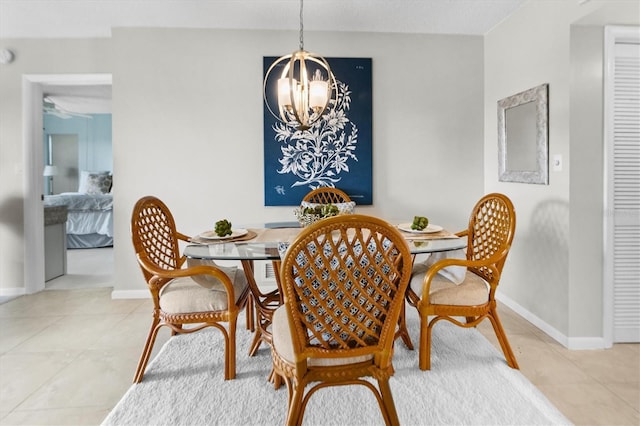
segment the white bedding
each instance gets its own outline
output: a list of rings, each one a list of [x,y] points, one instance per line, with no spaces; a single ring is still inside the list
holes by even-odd
[[[112,237],[113,235],[113,219],[112,210],[107,211],[70,211],[68,214],[66,227],[67,231],[67,234],[93,234],[93,233],[105,235]]]
[[[55,195],[45,196],[45,206],[49,206],[66,205],[69,212],[74,211],[110,211],[113,207],[113,194],[91,194],[66,192]]]
[[[94,246],[101,246],[112,243],[113,231],[113,194],[62,193],[57,195],[45,196],[45,206],[67,205],[68,211],[66,229],[69,248],[84,248]],[[83,238],[86,242],[79,243]]]

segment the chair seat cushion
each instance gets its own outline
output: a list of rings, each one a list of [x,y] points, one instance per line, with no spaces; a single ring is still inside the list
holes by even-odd
[[[215,261],[207,259],[201,259],[187,258],[187,267],[202,266],[213,266],[221,270],[233,281],[238,268],[237,266],[231,266],[229,267],[218,265]],[[224,286],[219,279],[211,275],[202,274],[200,275],[195,275],[191,277],[197,283],[206,288],[214,289],[224,291]]]
[[[212,311],[220,311],[228,309],[227,294],[222,284],[209,288],[204,287],[196,282],[190,277],[182,277],[173,280],[166,284],[160,291],[160,307],[164,312],[176,314],[181,313],[205,312]],[[235,300],[236,304],[248,285],[244,272],[235,270],[232,274],[227,273],[233,284]]]
[[[295,359],[293,347],[292,333],[285,305],[283,305],[274,312],[272,324],[272,344],[277,353],[288,362],[293,363]],[[319,366],[337,366],[363,362],[372,359],[372,355],[338,358],[310,358],[308,361],[308,367]]]
[[[430,304],[448,305],[469,306],[481,305],[488,302],[489,286],[485,280],[470,271],[466,271],[465,277],[461,284],[456,284],[439,274],[435,275],[431,283],[430,292]],[[422,298],[423,284],[426,271],[421,271],[412,273],[410,285],[412,291]]]
[[[466,252],[464,248],[459,250],[432,253],[424,262],[414,264],[412,273],[425,272],[438,261],[444,259],[466,259]],[[462,283],[465,278],[467,268],[463,266],[449,266],[439,270],[438,274],[443,276],[456,284]]]

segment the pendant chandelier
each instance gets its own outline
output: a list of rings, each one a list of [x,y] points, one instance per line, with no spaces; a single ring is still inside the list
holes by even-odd
[[[270,66],[265,75],[263,86],[263,95],[266,106],[274,117],[286,125],[294,127],[302,131],[309,129],[314,123],[320,119],[331,103],[332,98],[337,92],[336,81],[328,63],[323,57],[304,50],[303,27],[303,0],[300,0],[300,14],[299,49],[291,54],[280,57]],[[283,68],[277,80],[277,108],[269,103],[269,98],[267,94],[267,87],[271,74],[276,72],[277,68]],[[313,72],[311,79],[308,72]],[[278,111],[277,115],[274,110]]]

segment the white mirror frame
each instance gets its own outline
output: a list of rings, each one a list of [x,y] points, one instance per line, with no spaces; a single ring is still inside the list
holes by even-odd
[[[548,184],[548,83],[536,87],[498,101],[498,143],[499,165],[499,180],[503,182],[514,182],[534,184]],[[513,108],[531,102],[535,103],[536,108],[535,129],[530,130],[535,133],[536,149],[535,170],[515,170],[509,167],[507,160],[507,152],[509,148],[509,139],[518,136],[509,134],[507,127],[506,112],[509,108]]]

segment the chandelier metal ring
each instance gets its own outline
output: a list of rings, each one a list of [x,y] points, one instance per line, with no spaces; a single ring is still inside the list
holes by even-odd
[[[328,107],[336,105],[337,101],[338,86],[334,75],[328,63],[322,56],[311,53],[304,50],[303,27],[303,0],[300,0],[300,49],[291,54],[282,56],[274,61],[265,74],[263,85],[263,98],[269,112],[278,120],[286,125],[295,127],[299,130],[307,130],[322,117]],[[283,67],[276,85],[276,97],[278,108],[270,104],[268,95],[269,83],[273,84],[271,74],[279,67]],[[315,74],[309,79],[307,62],[318,65],[311,67]],[[323,70],[327,75],[327,80],[324,79]]]
[[[337,82],[328,62],[321,56],[303,50],[299,50],[289,55],[285,55],[275,60],[267,70],[263,84],[263,98],[269,112],[279,121],[302,130],[306,130],[319,120],[331,104],[332,100],[334,105],[337,98]],[[313,84],[314,79],[309,79],[307,75],[307,61],[318,65],[317,70],[323,70],[328,77],[327,81],[326,92],[323,97],[324,101],[318,105],[308,98],[313,95],[309,86]],[[267,93],[269,83],[272,79],[271,75],[279,66],[283,68],[278,80],[286,79],[288,88],[286,99],[290,102],[284,106],[279,100],[277,108],[269,102],[269,97]],[[277,99],[281,100],[282,94]],[[316,91],[315,96],[319,96]]]

